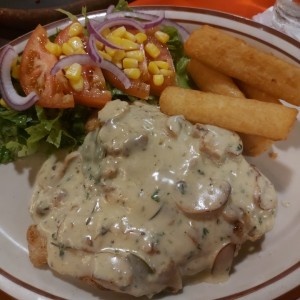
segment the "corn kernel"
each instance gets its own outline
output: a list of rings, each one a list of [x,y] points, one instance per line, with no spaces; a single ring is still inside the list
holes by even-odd
[[[160,74],[163,74],[161,75],[168,77],[166,76],[171,76],[173,73],[173,71],[169,69],[168,70],[166,69],[160,69]]]
[[[104,44],[101,42],[97,40],[96,43],[96,48],[99,50],[103,50],[104,48]]]
[[[113,57],[113,61],[116,62],[120,62],[124,57],[125,59],[126,53],[124,50],[121,50],[117,49],[114,54]]]
[[[79,80],[79,79],[81,76],[82,71],[82,67],[81,65],[77,63],[74,63],[71,65],[66,69],[65,76],[66,77],[70,80],[75,81]]]
[[[147,39],[147,35],[144,33],[140,32],[135,35],[136,41],[136,42],[140,44],[144,43]]]
[[[139,50],[130,50],[132,51],[127,51],[126,53],[126,57],[130,58],[134,58],[135,59],[139,61],[137,62],[143,62],[144,60],[144,55],[143,51]]]
[[[0,97],[0,105],[3,107],[8,108],[8,106],[2,97],[1,99]]]
[[[77,36],[81,34],[82,34],[83,30],[83,28],[82,24],[78,22],[74,22],[73,25],[72,23],[69,29],[68,34],[71,37]]]
[[[155,74],[157,75],[153,75],[153,81],[154,85],[159,86],[161,86],[164,82],[164,76],[160,74]]]
[[[168,42],[170,37],[169,36],[169,35],[161,31],[156,31],[154,34],[154,35],[158,41],[160,41],[162,43],[166,43]]]
[[[75,91],[79,92],[83,90],[84,86],[84,81],[82,76],[80,76],[78,80],[69,80],[69,82],[71,86]]]
[[[168,70],[170,66],[168,62],[159,60],[155,61],[154,61],[157,66],[161,69],[165,69]]]
[[[127,50],[134,50],[139,48],[139,45],[136,43],[126,39],[111,35],[109,35],[106,37],[108,41],[109,41],[117,46],[122,47],[122,49]]]
[[[148,72],[149,70],[150,74],[154,75],[155,74],[160,74],[160,72],[159,68],[155,62],[153,61],[151,61],[148,65]]]
[[[121,62],[114,62],[116,66],[120,69],[124,68],[123,67]]]
[[[62,49],[62,53],[65,55],[70,55],[74,54],[74,50],[71,45],[70,45],[67,43],[63,43],[61,49]]]
[[[111,34],[111,32],[110,28],[106,28],[102,30],[101,33],[102,36],[106,37]]]
[[[160,54],[160,50],[159,49],[155,44],[151,43],[147,43],[145,46],[145,50],[147,53],[148,54],[153,58],[157,58]]]
[[[124,69],[124,73],[131,79],[138,79],[140,77],[141,73],[140,69],[136,68],[127,68],[129,69]]]
[[[66,42],[74,49],[74,53],[75,52],[82,50],[84,46],[83,47],[83,43],[82,40],[78,37],[72,37]]]
[[[105,48],[104,48],[106,53],[112,57],[114,56],[117,50],[118,49],[114,49],[107,46],[105,46]]]
[[[112,57],[106,52],[101,50],[98,50],[99,54],[106,60],[108,61],[112,61]]]
[[[129,40],[133,42],[136,42],[136,38],[135,35],[128,31],[126,31],[123,36],[124,38]]]
[[[48,40],[46,44],[45,45],[46,50],[50,53],[56,56],[57,57],[59,57],[61,55],[62,51],[61,46]]]
[[[11,67],[11,76],[15,79],[19,79],[20,71],[20,65],[18,64],[18,60],[17,58],[15,59],[14,60]]]
[[[123,64],[122,64],[124,69],[133,68],[138,68],[138,61],[136,59],[132,58],[124,58],[123,60]]]
[[[124,26],[120,26],[122,27],[119,27],[115,29],[111,32],[111,36],[112,35],[116,37],[123,37],[126,32],[126,28]]]

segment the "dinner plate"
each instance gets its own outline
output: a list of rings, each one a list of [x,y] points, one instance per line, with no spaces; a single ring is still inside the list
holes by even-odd
[[[255,158],[247,158],[250,162],[255,164],[274,184],[278,192],[279,198],[278,213],[274,229],[265,236],[261,241],[254,243],[246,243],[235,261],[231,276],[228,281],[219,284],[203,283],[196,280],[186,282],[182,292],[175,295],[162,295],[159,299],[177,300],[188,299],[200,300],[205,299],[273,299],[298,285],[300,276],[300,203],[299,199],[300,165],[300,121],[299,117],[287,141],[277,142],[273,147],[271,151],[277,155],[276,159],[269,152]],[[0,184],[1,197],[0,206],[0,288],[15,297],[23,300],[52,299],[89,300],[96,299],[108,300],[117,298],[127,300],[135,298],[106,291],[99,291],[89,288],[74,280],[63,278],[46,269],[37,269],[32,266],[28,258],[26,231],[31,222],[28,208],[35,177],[44,158],[36,156],[13,163],[0,166],[1,179]],[[243,39],[259,48],[272,53],[292,63],[300,66],[300,44],[294,40],[270,28],[243,18],[211,10],[168,7],[140,7],[140,9],[157,15],[159,10],[164,10],[167,18],[174,20],[186,27],[190,31],[204,24],[213,25]],[[11,43],[18,52],[22,50],[29,36],[24,36]],[[47,28],[50,34],[55,33],[58,27],[64,27],[69,21],[65,20],[50,24]],[[91,18],[102,19],[105,14],[104,10],[90,13]]]

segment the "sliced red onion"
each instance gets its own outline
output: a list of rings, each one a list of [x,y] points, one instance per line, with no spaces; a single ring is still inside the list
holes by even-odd
[[[97,40],[101,42],[105,45],[114,49],[123,49],[125,48],[116,45],[107,40],[101,33],[104,29],[109,28],[116,26],[122,26],[126,25],[135,28],[141,32],[144,32],[144,28],[141,25],[141,23],[133,19],[129,19],[124,17],[117,17],[119,18],[115,18],[101,22],[99,22],[95,20],[89,20],[87,27],[90,34],[94,34]]]
[[[96,65],[95,61],[87,54],[76,54],[72,55],[66,56],[57,61],[55,65],[52,68],[50,72],[50,74],[54,76],[57,72],[67,67],[68,67],[74,63],[77,63],[81,65]]]
[[[154,27],[158,25],[164,20],[165,16],[165,15],[164,11],[161,11],[158,16],[141,12],[133,11],[120,11],[116,12],[110,12],[112,13],[106,15],[106,19],[111,19],[123,17],[137,18],[144,21],[140,22],[142,26],[144,29],[148,29]],[[148,22],[144,22],[145,20],[150,21]]]
[[[11,75],[11,68],[13,61],[17,58],[18,54],[12,46],[8,45],[2,51],[0,55],[0,64],[1,68],[0,75],[0,91],[2,95],[3,99],[4,99],[8,106],[15,110],[20,111],[25,110],[32,106],[38,99],[38,95],[34,92],[29,93],[26,97],[20,96],[15,89],[12,82]]]
[[[114,74],[123,84],[125,88],[126,89],[127,89],[131,86],[131,82],[127,75],[113,63],[108,61],[103,58],[97,49],[96,44],[96,37],[92,34],[91,34],[88,41],[88,48],[89,54],[92,60],[98,64],[100,68],[104,69]]]
[[[116,6],[112,4],[107,8],[106,13],[106,15],[108,15],[112,13],[115,7]]]

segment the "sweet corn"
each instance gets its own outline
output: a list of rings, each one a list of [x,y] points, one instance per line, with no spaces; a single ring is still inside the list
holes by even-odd
[[[106,52],[101,50],[98,50],[99,54],[106,60],[108,61],[112,61],[112,57]]]
[[[172,70],[167,69],[169,70],[165,69],[160,69],[160,74],[163,74],[161,75],[168,77],[166,76],[171,76],[173,74]]]
[[[46,44],[45,45],[46,50],[50,53],[56,56],[57,57],[59,57],[61,55],[62,51],[61,46],[58,44],[52,42],[48,40]]]
[[[102,36],[106,37],[111,34],[111,32],[110,28],[106,28],[102,30],[101,33]]]
[[[69,80],[69,82],[71,86],[75,91],[79,92],[83,90],[84,85],[84,81],[82,76],[80,76],[78,80]]]
[[[75,54],[84,54],[85,52],[83,47],[84,47],[82,40],[78,37],[74,37],[70,38],[67,42],[73,49]]]
[[[113,62],[119,62],[125,58],[126,54],[127,53],[123,50],[121,50],[117,49],[114,54],[112,60],[113,58]]]
[[[169,35],[161,31],[156,31],[154,34],[155,38],[162,43],[166,43],[168,42],[170,37],[169,36]]]
[[[104,44],[101,42],[97,40],[96,42],[96,46],[98,50],[103,50],[104,48]]]
[[[3,98],[0,98],[0,105],[3,107],[8,108],[7,104],[6,103]]]
[[[157,61],[152,61],[159,67],[157,68],[168,70],[169,68],[170,67],[168,62],[159,60]]]
[[[149,42],[145,46],[145,50],[149,56],[150,55],[152,58],[156,58],[160,55],[160,51],[158,47],[154,44]]]
[[[15,79],[19,79],[20,71],[20,65],[18,63],[18,58],[14,59],[14,60],[11,67],[11,76]]]
[[[114,56],[117,50],[118,49],[114,49],[107,46],[105,46],[105,48],[104,48],[106,53],[112,57]]]
[[[155,62],[153,61],[151,61],[148,65],[148,69],[149,73],[153,75],[156,74],[160,74],[160,72],[159,68]]]
[[[134,58],[135,59],[139,61],[137,62],[143,62],[144,60],[144,55],[143,51],[139,50],[130,50],[132,51],[127,51],[126,53],[126,57],[130,58]]]
[[[80,79],[82,72],[82,67],[81,65],[77,63],[74,63],[71,65],[66,69],[65,76],[66,77],[70,80],[73,81],[78,81]]]
[[[133,42],[136,42],[136,38],[135,35],[128,31],[126,31],[123,36],[124,38],[129,40]]]
[[[112,43],[118,46],[123,48],[125,50],[134,50],[139,48],[139,46],[138,44],[127,39],[121,38],[117,36],[112,35],[108,35],[106,38]]]
[[[161,86],[164,82],[164,76],[161,74],[156,74],[154,75],[153,76],[153,81],[154,85],[159,86]]]
[[[123,60],[123,64],[122,64],[124,69],[133,68],[138,68],[138,61],[136,59],[132,58],[124,58]]]
[[[136,41],[136,42],[140,44],[144,43],[147,39],[147,35],[144,33],[140,32],[135,35]]]
[[[70,29],[69,27],[68,35],[71,37],[77,36],[83,33],[83,28],[82,24],[78,22],[73,22],[75,23],[71,24]]]
[[[122,27],[119,27],[115,29],[111,32],[111,36],[112,35],[116,37],[124,37],[125,34],[127,30],[126,29],[124,26],[120,26]]]
[[[62,53],[65,55],[70,55],[74,54],[75,51],[74,50],[71,45],[70,45],[67,43],[63,43],[61,47]]]
[[[129,69],[124,69],[124,73],[131,79],[138,79],[140,77],[141,73],[140,69],[136,68],[127,68]]]

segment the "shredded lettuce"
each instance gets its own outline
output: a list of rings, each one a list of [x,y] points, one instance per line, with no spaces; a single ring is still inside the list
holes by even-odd
[[[189,62],[189,58],[185,55],[183,43],[177,28],[176,28],[172,26],[163,26],[162,31],[168,34],[170,38],[167,44],[169,50],[173,60],[175,68],[178,86],[182,87],[183,88],[191,88],[193,87],[193,83],[190,79],[187,73],[187,66]]]
[[[36,106],[22,112],[17,112],[4,106],[0,106],[0,164],[5,164],[13,161],[19,158],[33,154],[39,151],[51,152],[61,148],[67,148],[65,147],[75,148],[81,144],[86,134],[84,126],[91,112],[91,109],[79,106],[72,109],[59,110],[51,109],[47,109]]]

